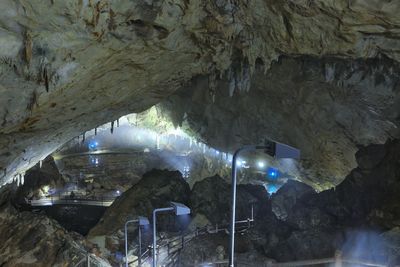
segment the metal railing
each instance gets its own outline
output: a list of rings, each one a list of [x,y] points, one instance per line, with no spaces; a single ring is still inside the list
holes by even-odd
[[[380,263],[369,261],[370,260],[359,259],[343,258],[341,252],[338,251],[333,258],[315,259],[305,260],[286,262],[279,263],[271,261],[263,264],[257,264],[257,266],[262,267],[298,267],[302,266],[325,265],[329,265],[333,267],[354,266],[380,267],[388,267],[389,265],[385,263]],[[228,259],[224,260],[209,262],[204,262],[200,264],[196,265],[196,267],[210,266],[215,267],[225,267],[229,265],[229,260]],[[254,263],[244,262],[236,259],[237,266],[255,266]]]
[[[177,261],[177,253],[181,251],[185,246],[188,243],[196,237],[208,234],[216,234],[222,232],[229,233],[229,224],[220,225],[216,224],[215,226],[207,225],[201,228],[197,228],[197,229],[184,235],[183,235],[169,239],[162,239],[160,244],[157,248],[157,252],[159,259],[162,259],[163,265],[166,266],[173,266],[173,263]],[[254,221],[253,212],[253,207],[251,217],[244,220],[237,221],[235,222],[238,232],[242,232],[248,230],[252,225]],[[147,249],[142,255],[142,264],[152,261],[151,249]],[[136,260],[129,262],[129,264],[137,263],[138,259],[134,259]]]
[[[117,197],[99,196],[93,196],[89,197],[81,195],[76,194],[72,196],[68,193],[61,193],[54,195],[47,196],[43,198],[27,200],[27,204],[34,206],[41,206],[64,205],[81,205],[100,206],[107,207],[111,205],[116,198]]]
[[[111,266],[108,262],[94,254],[90,253],[82,248],[76,244],[72,244],[75,249],[78,250],[81,255],[81,259],[74,265],[72,266],[77,267],[111,267]]]

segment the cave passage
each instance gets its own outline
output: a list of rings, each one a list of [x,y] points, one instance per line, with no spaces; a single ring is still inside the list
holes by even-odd
[[[7,267],[150,267],[291,267],[295,266],[358,267],[366,266],[387,267],[400,266],[400,1],[378,0],[327,1],[263,0],[66,0],[0,0],[0,267]]]

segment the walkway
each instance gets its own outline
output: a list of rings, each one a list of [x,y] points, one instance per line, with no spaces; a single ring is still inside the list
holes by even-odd
[[[113,203],[116,198],[112,197],[97,197],[93,198],[75,197],[71,197],[67,195],[55,195],[57,196],[52,196],[39,199],[28,200],[28,204],[32,206],[33,207],[50,206],[57,205],[79,205],[98,206],[109,207]]]

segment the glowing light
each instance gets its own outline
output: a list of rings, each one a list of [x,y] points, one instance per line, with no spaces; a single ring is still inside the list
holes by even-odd
[[[96,156],[96,158],[91,158],[91,160],[90,160],[92,164],[95,164],[97,166],[99,164],[99,160]]]
[[[277,192],[278,190],[278,186],[274,184],[268,184],[267,186],[267,190],[269,194],[272,194]]]
[[[263,161],[259,161],[258,163],[257,161],[257,166],[260,168],[264,168],[265,167],[265,163]]]
[[[277,179],[279,175],[279,171],[277,169],[273,168],[268,168],[267,173],[268,177],[271,179]]]
[[[176,127],[178,128],[170,130],[169,129],[168,134],[171,134],[177,136],[186,136],[186,134],[179,128],[181,127]]]
[[[116,191],[117,195],[120,195],[121,191],[120,193],[120,190],[118,190]]]
[[[93,140],[89,142],[88,147],[91,151],[92,150],[97,149],[98,145],[98,142],[94,140]]]

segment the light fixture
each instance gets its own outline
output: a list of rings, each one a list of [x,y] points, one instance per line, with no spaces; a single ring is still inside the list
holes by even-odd
[[[157,238],[156,231],[156,214],[159,212],[173,211],[177,216],[190,214],[191,211],[190,208],[185,205],[181,203],[175,202],[170,202],[170,206],[165,208],[158,208],[154,210],[153,211],[153,262],[152,267],[156,267],[157,260],[156,253],[157,249],[156,238]]]
[[[264,168],[265,167],[265,163],[263,161],[259,161],[258,160],[257,165],[259,168]]]
[[[245,146],[236,150],[233,156],[232,165],[232,172],[231,195],[232,202],[231,204],[230,237],[229,260],[229,266],[234,267],[234,250],[235,232],[235,228],[236,198],[237,170],[236,166],[238,162],[237,158],[241,152],[247,151],[264,150],[265,153],[271,156],[278,158],[291,158],[298,159],[300,156],[300,150],[284,144],[269,140],[265,140],[265,145],[255,145]]]
[[[140,267],[141,265],[141,255],[142,257],[141,248],[141,231],[140,227],[142,226],[149,225],[149,221],[148,218],[141,216],[139,216],[138,219],[132,220],[127,221],[125,224],[125,266],[128,267],[128,242],[127,227],[129,223],[138,223],[138,235],[139,245],[138,266]]]
[[[268,168],[267,173],[267,174],[269,178],[274,180],[278,178],[279,174],[279,173],[278,169],[274,168],[270,167],[272,168]]]
[[[98,142],[95,140],[93,140],[89,142],[88,147],[90,150],[94,150],[97,149],[98,145]]]

